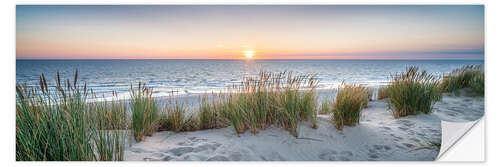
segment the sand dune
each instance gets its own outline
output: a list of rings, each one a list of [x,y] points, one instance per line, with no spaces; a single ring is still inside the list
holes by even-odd
[[[295,138],[285,130],[271,127],[254,135],[249,132],[237,136],[231,127],[219,129],[204,130],[200,131],[175,133],[167,131],[159,132],[139,143],[133,143],[125,152],[125,160],[175,161],[194,160],[208,161],[212,160],[221,161],[282,161],[286,160],[299,161],[344,161],[355,160],[359,161],[370,160],[434,160],[439,152],[439,148],[431,146],[431,142],[441,143],[441,126],[439,117],[433,114],[427,115],[423,114],[396,119],[395,120],[387,109],[387,105],[384,100],[369,102],[368,108],[364,109],[360,124],[354,127],[345,127],[342,132],[334,128],[327,115],[319,115],[319,129],[312,129],[305,123],[299,127],[299,137]]]
[[[434,114],[438,116],[441,120],[452,122],[465,122],[474,121],[480,119],[484,114],[484,97],[470,97],[459,95],[460,96],[449,95],[444,95],[442,100],[436,103],[434,107]]]

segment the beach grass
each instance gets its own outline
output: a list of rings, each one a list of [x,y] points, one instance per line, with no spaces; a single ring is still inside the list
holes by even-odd
[[[102,161],[123,160],[124,149],[124,145],[129,134],[128,130],[130,126],[126,103],[118,99],[116,92],[113,92],[113,98],[111,101],[95,102],[87,102],[87,111],[91,118],[94,131],[92,131],[92,140],[95,147],[94,151],[98,153],[97,160]],[[96,96],[93,92],[90,94],[96,98]]]
[[[479,65],[468,65],[454,70],[446,75],[444,75],[441,83],[441,87],[444,92],[455,92],[459,90],[464,88],[468,88],[472,89],[473,93],[478,96],[484,96],[484,70],[483,66]]]
[[[368,102],[371,101],[372,101],[373,91],[373,89],[365,86],[362,86],[364,89],[366,97],[366,101],[365,99],[362,104],[363,108],[367,108],[368,106]]]
[[[152,96],[152,89],[147,87],[139,82],[138,86],[135,90],[131,85],[130,93],[131,97],[132,121],[132,126],[133,134],[137,142],[138,141],[142,141],[144,136],[150,136],[158,129],[160,124],[159,120],[161,112],[159,107],[156,101]]]
[[[91,114],[102,130],[126,130],[130,128],[130,124],[128,115],[127,110],[127,106],[125,102],[118,99],[116,92],[113,92],[112,99],[111,101],[95,102],[88,102],[88,109]],[[93,91],[90,95],[97,99],[97,97]]]
[[[311,127],[315,129],[317,128],[317,104],[318,106],[316,94],[313,89],[311,89],[300,93],[300,99],[299,97],[300,107],[300,114],[301,120],[307,120],[311,123]]]
[[[342,130],[344,126],[353,126],[359,123],[360,118],[362,109],[366,107],[369,100],[369,89],[363,86],[354,84],[349,84],[343,83],[339,86],[337,95],[335,99],[334,107],[331,116],[332,121],[337,129]]]
[[[391,110],[395,118],[402,117],[410,115],[415,115],[419,113],[423,113],[427,114],[432,112],[432,107],[435,102],[439,101],[442,97],[441,90],[438,78],[428,73],[424,70],[420,71],[417,67],[411,67],[407,68],[406,72],[395,74],[397,75],[392,75],[392,80],[390,84],[386,89],[388,97],[388,103]]]
[[[89,107],[87,101],[88,92],[85,83],[82,87],[77,85],[78,73],[75,72],[73,83],[69,79],[65,82],[61,80],[59,73],[57,73],[57,85],[49,87],[43,74],[40,77],[39,87],[30,87],[18,84],[16,87],[16,160],[23,161],[81,161],[104,160],[123,160],[123,153],[124,139],[122,135],[112,131],[103,132],[111,125],[106,123],[109,119],[101,114],[94,114],[90,112],[92,107]]]
[[[194,131],[199,130],[200,124],[199,120],[197,115],[192,114],[192,115],[187,116],[185,115],[184,123],[182,127],[181,131]]]
[[[123,160],[124,156],[124,151],[127,140],[129,133],[127,130],[95,130],[93,135],[91,135],[94,147],[93,151],[97,153],[96,160],[101,161],[119,161]],[[95,129],[99,129],[103,127],[99,127]],[[100,119],[103,120],[105,119]]]
[[[158,131],[159,130],[170,130],[176,132],[178,132],[183,131],[185,122],[185,114],[187,110],[183,103],[170,101],[165,107],[165,113],[161,114],[161,117],[159,121],[160,123]]]
[[[485,76],[484,71],[481,71],[475,74],[469,81],[468,85],[472,90],[475,94],[477,96],[483,96],[484,98],[485,88],[485,82],[484,80]]]
[[[237,135],[246,131],[249,130],[253,133],[258,133],[259,129],[263,130],[272,125],[286,129],[294,136],[298,135],[297,129],[299,121],[303,120],[309,123],[312,128],[317,128],[316,116],[317,107],[316,96],[314,90],[318,81],[316,79],[314,75],[293,75],[292,73],[282,72],[278,73],[262,72],[257,76],[244,78],[240,85],[234,85],[228,88],[228,93],[212,93],[201,96],[198,109],[192,112],[193,114],[188,117],[184,115],[186,109],[178,104],[169,103],[166,107],[166,114],[162,121],[160,130],[187,131],[221,128],[232,126]]]
[[[322,115],[328,114],[328,115],[332,113],[333,112],[334,102],[333,100],[329,99],[324,99],[321,103],[319,110],[318,109],[318,114],[324,114]]]
[[[317,104],[314,90],[318,82],[314,75],[295,75],[290,72],[282,72],[276,73],[262,72],[257,76],[244,78],[240,85],[231,87],[228,95],[222,98],[218,108],[221,113],[230,123],[237,134],[242,133],[249,129],[253,133],[257,133],[259,129],[263,130],[272,125],[286,129],[294,136],[298,136],[297,128],[299,121],[303,120],[309,122],[312,128],[317,128],[316,115]]]
[[[388,94],[387,90],[387,86],[382,86],[378,88],[377,95],[377,99],[379,100],[384,99],[389,97]]]
[[[199,121],[199,129],[208,129],[221,128],[229,126],[229,122],[222,116],[222,111],[224,103],[225,98],[224,94],[218,94],[212,93],[211,96],[211,101],[208,94],[203,95],[201,98],[199,106],[199,112],[195,114],[197,114]]]

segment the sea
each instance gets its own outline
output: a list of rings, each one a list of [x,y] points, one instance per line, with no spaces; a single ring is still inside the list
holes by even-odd
[[[416,66],[436,76],[441,76],[465,65],[483,65],[485,60],[31,60],[17,59],[16,64],[16,83],[34,87],[39,85],[40,75],[45,74],[49,86],[55,86],[57,72],[61,73],[61,78],[73,80],[75,71],[78,70],[78,80],[80,84],[86,83],[88,89],[92,89],[102,100],[111,99],[114,90],[122,100],[130,97],[129,91],[131,85],[136,86],[139,82],[144,83],[149,87],[153,88],[153,97],[159,97],[177,95],[196,95],[202,93],[218,92],[223,91],[229,86],[237,84],[246,76],[257,75],[260,71],[271,72],[279,72],[286,71],[298,74],[315,74],[319,80],[318,89],[335,89],[343,82],[361,84],[375,87],[388,84],[391,74],[402,72],[411,66]]]

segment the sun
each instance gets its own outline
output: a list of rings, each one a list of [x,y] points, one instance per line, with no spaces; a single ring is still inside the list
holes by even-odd
[[[255,51],[251,50],[244,50],[246,51],[242,51],[244,56],[248,59],[250,59],[254,57],[255,53]]]

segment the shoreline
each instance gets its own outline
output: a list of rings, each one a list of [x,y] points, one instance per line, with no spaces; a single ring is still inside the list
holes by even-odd
[[[476,97],[466,96],[462,94],[456,95],[449,93],[444,93],[441,101],[436,102],[432,113],[438,116],[441,120],[453,122],[465,122],[474,121],[479,119],[484,116],[484,97]],[[175,102],[179,102],[183,104],[189,111],[195,111],[196,113],[200,102],[200,100],[204,95],[208,95],[209,100],[212,98],[210,93],[207,94],[203,93],[197,94],[173,96],[152,97],[157,101],[158,105],[163,107],[169,104],[170,100],[175,103]],[[317,98],[316,100],[319,105],[325,100],[330,99],[328,100],[334,101],[337,91],[337,87],[332,89],[324,89],[314,90]],[[378,94],[377,87],[373,89],[372,101],[378,101],[377,96]],[[130,106],[130,99],[121,99],[117,101],[125,102],[129,108]],[[105,102],[111,102],[109,100]]]

